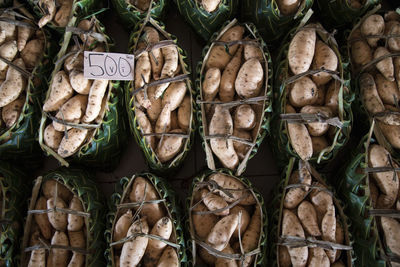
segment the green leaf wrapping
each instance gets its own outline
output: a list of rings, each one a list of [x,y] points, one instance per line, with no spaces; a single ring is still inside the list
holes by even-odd
[[[37,199],[33,196],[37,197],[42,184],[49,180],[55,179],[60,183],[66,186],[73,194],[79,198],[83,205],[84,212],[89,213],[90,217],[85,219],[86,247],[85,249],[90,253],[86,256],[85,267],[98,267],[105,266],[105,260],[103,254],[105,247],[104,236],[106,211],[105,206],[104,195],[97,187],[96,183],[92,180],[93,175],[87,171],[82,169],[68,168],[62,167],[54,171],[48,173],[43,176],[39,176],[34,182],[34,186],[32,190],[32,197],[29,203],[29,210],[33,210]],[[30,233],[33,221],[34,221],[33,214],[28,214],[25,222],[24,233],[24,238],[22,244],[22,251],[29,247]],[[22,267],[29,262],[30,252],[22,253],[21,258]]]
[[[186,201],[186,217],[187,215],[186,223],[187,235],[189,239],[187,240],[188,252],[191,257],[190,266],[196,266],[195,252],[199,246],[196,245],[195,238],[195,231],[192,227],[190,208],[191,208],[193,204],[194,192],[196,185],[201,182],[205,181],[209,176],[216,173],[220,173],[231,177],[242,182],[246,189],[247,187],[256,199],[257,204],[261,207],[261,228],[258,246],[260,253],[256,254],[256,258],[251,266],[267,266],[267,247],[269,243],[268,236],[268,221],[266,208],[266,204],[263,197],[252,184],[247,178],[239,176],[235,176],[231,170],[227,169],[218,169],[216,170],[207,170],[195,176],[190,187],[189,196]]]
[[[194,97],[195,93],[190,78],[185,80],[187,91],[190,95],[191,99],[191,116],[188,133],[189,135],[180,151],[173,159],[166,163],[161,163],[155,152],[146,141],[144,136],[142,135],[142,131],[138,123],[135,110],[136,97],[131,94],[134,88],[134,82],[125,82],[125,99],[131,133],[133,134],[136,142],[141,148],[147,162],[147,163],[152,170],[157,173],[165,173],[174,171],[181,165],[192,145],[194,137],[195,127],[195,108]],[[190,75],[191,71],[189,65],[187,64],[185,51],[178,45],[178,41],[176,37],[166,32],[163,24],[152,19],[148,22],[142,22],[136,25],[134,32],[130,38],[130,52],[133,53],[136,49],[139,39],[142,35],[143,28],[147,25],[154,27],[161,34],[159,35],[174,42],[178,50],[179,64],[182,68],[181,73]]]
[[[267,43],[277,42],[291,30],[296,25],[297,25],[313,4],[313,0],[303,0],[296,14],[287,16],[281,14],[276,0],[242,0],[242,9],[241,7],[242,16],[246,21],[250,21],[254,23],[262,36]]]
[[[275,88],[274,101],[274,110],[276,110],[272,123],[272,133],[274,144],[272,147],[275,155],[278,159],[277,161],[281,168],[284,168],[285,164],[293,157],[299,158],[299,156],[293,148],[290,142],[287,127],[287,123],[279,118],[280,114],[284,114],[287,101],[288,87],[284,82],[288,78],[293,75],[289,73],[288,51],[290,43],[297,30],[295,29],[288,35],[288,39],[281,48],[277,61],[274,88]],[[341,56],[336,41],[318,24],[321,28],[321,32],[317,31],[317,35],[333,50],[338,58],[338,66],[339,78],[344,81],[339,92],[338,116],[343,125],[342,129],[336,128],[333,140],[329,142],[330,146],[323,150],[317,155],[314,154],[309,161],[322,165],[333,159],[341,148],[346,144],[349,139],[353,121],[353,114],[351,108],[351,104],[354,98],[354,94],[350,89],[350,73],[348,69],[348,64],[345,58]]]
[[[376,140],[372,138],[372,134],[374,125],[372,125],[369,133],[364,136],[358,146],[353,152],[352,158],[348,165],[343,169],[340,176],[339,193],[344,202],[347,203],[345,210],[352,222],[351,229],[355,240],[354,245],[354,249],[356,257],[355,266],[390,266],[388,262],[381,258],[381,255],[385,255],[388,251],[383,247],[383,234],[379,232],[376,217],[369,215],[369,210],[373,208],[371,200],[369,184],[369,175],[363,171],[368,165],[368,149],[370,144],[375,144]]]
[[[270,247],[269,256],[269,264],[274,266],[279,265],[278,244],[277,246],[278,238],[280,237],[285,195],[286,195],[285,188],[289,183],[289,180],[292,173],[298,166],[299,162],[296,158],[292,157],[282,174],[282,178],[278,185],[274,190],[274,198],[270,203],[268,208],[270,224],[269,232],[272,244]],[[351,222],[346,214],[351,214],[348,210],[344,211],[346,201],[342,201],[336,198],[335,190],[326,184],[325,178],[321,176],[310,166],[310,169],[314,172],[311,174],[313,182],[316,181],[325,186],[329,191],[333,193],[333,202],[344,232],[344,245],[353,246],[353,238],[350,229]],[[356,258],[352,249],[346,251],[342,251],[340,260],[341,259],[345,266],[354,266],[354,262]],[[320,176],[318,178],[314,175]]]
[[[272,101],[273,97],[272,88],[272,78],[273,74],[271,57],[266,44],[260,36],[256,28],[253,24],[245,23],[241,24],[235,20],[226,22],[219,32],[214,33],[210,40],[209,44],[203,48],[202,55],[202,60],[198,63],[196,71],[197,75],[196,83],[197,101],[202,100],[202,90],[201,83],[204,78],[205,67],[208,57],[209,50],[215,45],[211,44],[218,39],[222,34],[223,32],[236,25],[243,25],[247,31],[244,32],[249,34],[260,43],[263,51],[263,55],[266,65],[263,65],[264,69],[264,83],[262,89],[264,92],[265,99],[263,103],[261,118],[259,122],[260,126],[255,139],[253,142],[254,145],[251,151],[242,162],[241,161],[235,171],[237,175],[241,175],[245,170],[248,162],[257,152],[259,147],[267,134],[270,130],[270,124],[272,109]],[[207,155],[207,164],[210,169],[215,169],[217,164],[215,162],[219,161],[218,159],[211,150],[209,142],[205,137],[206,136],[205,129],[207,122],[205,118],[204,104],[197,104],[197,118],[199,126],[199,131],[202,138],[202,145]],[[257,128],[259,124],[255,124]]]
[[[10,222],[8,223],[2,223],[0,227],[1,228],[0,239],[0,264],[3,266],[18,266],[20,258],[19,256],[20,252],[20,240],[22,237],[22,229],[24,214],[26,210],[26,203],[28,190],[26,180],[26,174],[22,172],[18,169],[4,161],[0,161],[0,180],[1,194],[2,198],[0,203],[2,208],[1,215],[1,219]]]
[[[176,235],[176,242],[180,247],[178,254],[178,258],[181,265],[179,266],[188,266],[188,259],[186,253],[186,248],[183,225],[181,224],[182,216],[178,201],[177,201],[175,192],[165,180],[150,173],[140,173],[134,175],[130,178],[124,177],[118,182],[116,184],[115,192],[109,201],[109,212],[107,215],[107,229],[105,233],[105,237],[108,245],[104,254],[107,259],[107,267],[116,266],[113,259],[114,252],[110,245],[113,241],[112,236],[115,225],[117,221],[117,205],[120,204],[130,202],[127,198],[129,199],[129,194],[134,180],[138,177],[142,177],[148,180],[154,187],[158,194],[160,199],[165,199],[164,206],[168,213],[168,217],[172,220],[173,230],[171,236]]]
[[[109,96],[104,116],[100,127],[95,129],[93,135],[79,149],[74,155],[65,159],[61,158],[59,155],[44,143],[44,129],[51,121],[43,111],[39,131],[39,142],[43,150],[57,159],[63,165],[68,166],[70,161],[96,168],[107,170],[113,169],[118,164],[123,146],[125,144],[127,136],[126,131],[125,113],[123,111],[123,88],[120,81],[109,81],[108,89],[104,97],[107,97],[107,92]],[[62,69],[64,60],[60,60],[67,52],[68,46],[74,43],[72,32],[66,32],[63,39],[61,48],[56,58],[55,63],[57,63],[54,68],[50,79],[48,88],[51,88],[52,78],[57,72]],[[104,26],[96,19],[96,24],[100,33],[106,38],[106,51],[110,51],[110,47],[112,46],[111,39],[106,35]],[[75,17],[71,21],[73,25],[77,25],[79,20]],[[46,96],[46,101],[50,94],[50,90],[48,90]]]
[[[37,142],[41,108],[41,95],[47,88],[47,78],[51,71],[51,59],[55,53],[55,45],[49,41],[50,37],[49,32],[43,29],[42,32],[45,38],[44,51],[42,56],[33,69],[34,70],[29,70],[32,75],[27,81],[27,85],[24,91],[26,95],[26,99],[20,115],[16,123],[8,129],[0,129],[0,159],[3,159],[21,162],[24,165],[29,165],[29,167],[36,167],[41,164],[42,158],[42,153],[40,147]]]
[[[193,28],[204,40],[208,41],[214,33],[219,30],[222,25],[227,21],[232,19],[235,15],[239,5],[240,0],[221,0],[216,10],[210,13],[206,11],[198,0],[175,0],[178,7],[179,12],[185,19]]]
[[[73,5],[69,17],[67,26],[74,26],[74,22],[71,23],[72,19],[73,21],[75,16],[81,19],[85,17],[93,14],[98,11],[103,5],[103,0],[73,0]],[[27,0],[34,12],[36,17],[39,19],[45,14],[38,4],[38,0]],[[63,35],[65,32],[65,27],[59,27],[53,20],[46,24],[46,26],[54,30],[58,33]]]
[[[145,18],[148,12],[147,10],[143,12],[133,5],[127,2],[131,0],[112,0],[113,6],[116,11],[126,27],[131,28],[136,27],[136,24]],[[164,18],[168,4],[168,0],[153,0],[151,11],[151,17],[157,20]]]
[[[380,2],[380,0],[366,0],[364,4],[361,4],[361,8],[356,8],[352,7],[349,0],[336,0],[330,1],[320,0],[316,0],[317,5],[316,6],[319,12],[320,17],[324,19],[324,23],[332,27],[342,27],[355,21],[371,8]]]

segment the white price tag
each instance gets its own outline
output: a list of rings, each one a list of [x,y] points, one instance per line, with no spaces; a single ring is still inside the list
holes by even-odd
[[[94,79],[117,80],[134,80],[134,55],[129,54],[115,53],[106,53],[100,52],[84,51],[84,77],[88,79]]]

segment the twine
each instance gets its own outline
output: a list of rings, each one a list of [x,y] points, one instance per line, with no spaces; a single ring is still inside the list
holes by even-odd
[[[368,212],[368,213],[370,216],[383,217],[388,217],[393,218],[400,219],[400,212],[399,210],[385,209],[370,209]]]
[[[12,62],[8,60],[2,56],[0,56],[0,60],[7,64],[11,67],[15,69],[22,74],[25,78],[30,79],[32,76],[32,74],[24,69],[23,69]]]
[[[341,74],[337,71],[334,71],[326,69],[322,67],[323,68],[313,70],[309,70],[290,77],[291,78],[288,78],[282,82],[283,85],[287,85],[293,83],[298,80],[305,76],[310,75],[316,74],[322,72],[324,72],[330,74],[332,78],[339,81],[343,85],[345,81],[337,75]]]
[[[261,105],[263,104],[258,102],[266,100],[267,101],[269,101],[270,100],[268,96],[257,96],[259,97],[255,97],[244,99],[227,102],[213,101],[211,101],[197,100],[196,103],[201,104],[212,104],[219,105],[225,107],[232,107],[244,104],[257,104]]]
[[[247,139],[240,138],[233,135],[227,134],[215,134],[213,135],[207,135],[204,137],[206,140],[215,139],[226,139],[224,140],[230,139],[239,142],[243,144],[245,144],[249,146],[254,146],[254,143],[247,141]]]
[[[299,237],[295,236],[281,236],[278,240],[277,244],[283,246],[285,246],[291,248],[307,247],[311,248],[315,248],[317,247],[329,250],[352,250],[352,246],[349,246],[336,243],[327,241],[324,241],[318,240],[311,236],[306,238]]]
[[[189,79],[189,75],[187,74],[183,74],[173,77],[162,79],[155,81],[149,82],[151,83],[146,83],[144,77],[142,77],[143,80],[145,84],[141,87],[132,91],[131,94],[131,96],[133,96],[143,90],[147,90],[148,87],[159,85],[167,83],[176,82],[184,80]]]
[[[319,112],[317,113],[311,113],[313,114],[305,113],[290,113],[280,114],[280,116],[281,120],[286,121],[289,123],[301,124],[316,123],[314,122],[325,123],[337,127],[341,129],[343,126],[343,124],[338,117],[336,117],[330,118]]]

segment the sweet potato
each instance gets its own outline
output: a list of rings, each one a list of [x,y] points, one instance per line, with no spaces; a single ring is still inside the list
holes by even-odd
[[[241,213],[240,224],[240,232],[241,236],[243,236],[250,222],[250,215],[248,211],[242,206],[241,205],[237,205],[230,209],[229,214],[237,214]],[[234,232],[232,236],[234,237],[238,237],[239,235],[239,224],[238,222],[238,227]]]
[[[390,81],[388,80],[380,74],[379,73],[375,75],[375,82],[379,96],[383,103],[385,104],[396,105],[400,99],[400,94],[399,90],[395,81]]]
[[[163,65],[160,78],[162,79],[170,77],[173,77],[178,69],[179,69],[178,54],[177,48],[174,46],[166,46],[161,48],[164,60],[164,65]],[[164,91],[169,85],[169,83],[163,83],[165,84],[158,85],[156,91],[156,98],[160,98]]]
[[[57,26],[58,25],[60,27],[66,27],[70,19],[71,11],[73,3],[73,1],[69,0],[58,0],[58,4],[60,4],[61,5],[59,9],[57,11],[53,19]]]
[[[42,192],[46,199],[48,199],[54,197],[57,190],[57,197],[61,198],[64,202],[68,202],[72,199],[73,195],[71,191],[64,185],[59,182],[55,180],[51,179],[46,181],[42,184]]]
[[[400,149],[400,126],[386,124],[378,121],[378,125],[381,130],[381,131],[387,140],[390,144],[392,146],[397,149]]]
[[[256,121],[256,115],[254,111],[251,106],[247,104],[243,104],[243,105],[238,106],[235,111],[234,118],[234,124],[235,128],[246,130],[250,130],[255,127]]]
[[[151,124],[145,113],[138,108],[135,108],[135,112],[138,124],[143,134],[153,133],[153,129]],[[146,136],[145,139],[148,146],[154,150],[156,145],[156,141],[155,136]]]
[[[315,103],[313,104],[320,106],[324,105],[325,101],[326,91],[326,89],[324,85],[320,85],[322,86],[317,87],[317,99]]]
[[[26,78],[19,71],[12,67],[9,67],[7,73],[5,81],[1,84],[0,89],[0,107],[4,107],[12,102],[18,98],[26,86]],[[13,61],[13,63],[20,68],[25,69],[25,66],[22,59],[19,58]]]
[[[144,263],[143,261],[144,266],[155,266],[159,260],[163,251],[167,244],[161,241],[153,239],[149,239],[147,247],[145,252],[144,259]],[[171,219],[167,217],[163,217],[154,225],[150,233],[150,234],[154,235],[159,236],[167,240],[169,239],[172,233],[172,223]]]
[[[51,231],[51,225],[49,221],[48,215],[45,213],[42,214],[38,213],[34,215],[34,219],[38,226],[39,226],[40,232],[45,239],[49,240],[51,237],[52,232]],[[39,197],[36,202],[35,206],[35,210],[46,210],[47,208],[47,203],[45,198],[43,197]]]
[[[21,57],[27,67],[28,68],[32,68],[36,66],[40,60],[43,54],[44,48],[44,41],[39,39],[33,39],[27,43],[25,47],[21,52]]]
[[[313,153],[313,149],[312,144],[311,137],[307,129],[306,125],[302,124],[292,123],[287,123],[287,127],[291,145],[295,151],[300,157],[301,159],[306,161],[310,159],[312,157]],[[296,113],[294,109],[294,108],[289,105],[286,105],[286,113]]]
[[[332,197],[328,192],[324,191],[319,191],[319,192],[315,189],[312,189],[316,191],[311,193],[313,194],[310,194],[311,201],[316,209],[319,218],[325,215],[328,210],[332,207],[333,207],[333,201]]]
[[[238,95],[243,98],[249,98],[259,96],[263,82],[264,75],[264,71],[261,64],[259,60],[255,58],[251,58],[244,63],[240,68],[235,81],[235,89]]]
[[[238,267],[238,266],[237,262],[233,259],[217,258],[215,262],[215,267]],[[234,252],[232,248],[231,248],[229,244],[222,250],[223,253],[230,254],[234,254]]]
[[[18,34],[17,45],[18,51],[22,51],[27,43],[27,42],[35,32],[34,28],[21,26],[18,26]],[[31,23],[30,22],[29,20],[23,20],[23,22],[27,23]]]
[[[309,24],[310,27],[305,27],[296,33],[291,42],[289,46],[288,55],[289,66],[294,75],[299,74],[308,71],[311,65],[314,55],[316,39],[316,31],[312,28],[313,26]]]
[[[238,49],[239,45],[233,45],[229,47],[229,54],[225,51],[225,47],[220,45],[214,45],[209,52],[208,57],[206,64],[207,69],[214,67],[218,68],[222,71],[224,69],[231,59],[230,55],[234,55]],[[228,42],[239,40],[243,39],[242,38],[244,33],[244,26],[236,25],[225,32],[217,41]]]
[[[160,77],[162,68],[164,63],[164,59],[160,48],[156,48],[151,50],[150,61],[151,63],[152,73],[154,80],[158,80]],[[147,43],[150,44],[154,44],[159,42],[160,41],[160,37],[158,33],[154,28],[150,27],[145,27],[144,30],[144,35]]]
[[[394,70],[395,70],[394,74],[395,78],[398,88],[400,88],[400,57],[395,57],[393,58]]]
[[[84,73],[80,70],[74,69],[70,72],[69,77],[71,86],[76,92],[80,94],[87,95],[89,94],[92,83],[92,80],[91,80],[84,78]]]
[[[390,23],[386,23],[385,30],[388,29],[388,32],[386,33],[393,35],[399,35],[400,33],[400,23],[397,21],[393,21],[393,22],[389,27],[388,24]],[[390,50],[396,52],[400,51],[400,38],[398,37],[393,37],[388,39],[388,46]]]
[[[15,40],[11,40],[4,43],[0,46],[0,56],[1,56],[10,61],[13,61],[18,51],[16,42]],[[8,64],[3,61],[0,61],[0,79],[4,79],[6,76],[7,71],[9,68]]]
[[[162,106],[164,107],[167,105],[169,105],[170,110],[173,111],[178,108],[182,101],[185,96],[187,88],[186,87],[186,83],[183,81],[178,81],[180,82],[175,82],[171,83],[165,92],[162,99]]]
[[[211,230],[207,237],[206,242],[212,247],[217,250],[221,251],[227,246],[232,235],[238,225],[238,214],[233,214],[224,217],[217,222]]]
[[[384,33],[385,25],[384,20],[382,16],[377,14],[375,14],[366,18],[362,23],[360,28],[363,36],[366,37],[369,35],[380,35]],[[376,37],[372,38],[368,37],[367,40],[368,44],[373,47],[376,47],[379,40],[380,39]]]
[[[229,203],[235,202],[237,200],[243,197],[244,193],[247,196],[243,198],[243,200],[238,204],[247,206],[256,204],[256,201],[252,194],[247,190],[243,183],[235,178],[229,176],[221,173],[215,173],[209,176],[209,180],[216,182],[220,187],[226,190],[231,190],[228,192],[232,195],[229,196],[220,190],[215,190],[221,196]]]
[[[190,121],[191,117],[191,107],[192,109],[191,103],[191,99],[189,95],[185,96],[180,105],[178,109],[178,115],[177,113],[178,119],[178,124],[180,128],[186,132],[190,131],[189,130]]]
[[[244,57],[245,61],[246,61],[252,58],[255,58],[261,62],[264,61],[264,58],[262,49],[258,46],[257,46],[250,44],[245,44],[244,47]]]
[[[312,136],[311,138],[313,150],[313,155],[319,154],[321,151],[329,146],[328,142],[324,136]]]
[[[309,202],[305,200],[298,206],[297,211],[297,215],[300,221],[304,228],[310,235],[315,236],[320,236],[321,234],[320,230],[318,225],[317,216],[314,206]]]
[[[132,189],[129,195],[129,200],[133,202],[140,202],[144,200],[147,201],[152,200],[156,200],[160,198],[157,192],[152,184],[146,179],[141,177],[136,177],[133,183]],[[153,226],[158,220],[165,216],[165,212],[161,204],[150,203],[148,204],[144,204],[141,209],[140,214],[147,217],[147,221],[149,224],[149,226]],[[146,196],[144,199],[145,191],[146,189]]]
[[[172,159],[180,152],[185,140],[183,137],[177,136],[164,136],[160,141],[155,152],[156,152],[157,157],[160,161],[164,163],[169,161]],[[183,134],[184,132],[180,129],[176,129],[169,132],[172,133],[176,133]]]
[[[306,105],[313,105],[318,99],[318,89],[316,85],[310,78],[306,77],[303,77],[298,80],[294,82],[290,89],[289,94],[289,100],[291,104],[295,107],[302,107]],[[286,113],[290,113],[292,112],[288,112]]]
[[[155,122],[158,118],[161,112],[162,108],[162,99],[160,98],[156,98],[155,95],[156,86],[150,86],[149,88],[148,86],[147,92],[148,100],[146,100],[146,103],[149,102],[149,104],[146,110],[149,118],[152,122]]]
[[[377,203],[378,208],[388,209],[392,207],[396,200],[399,188],[399,178],[393,179],[393,171],[384,172],[372,173],[374,180],[382,193],[379,197]],[[374,144],[370,145],[368,153],[368,163],[369,167],[387,167],[391,166],[389,160],[390,155],[388,151],[383,147],[379,145]],[[400,172],[398,172],[399,177],[400,176]]]
[[[176,253],[175,249],[169,246],[165,248],[157,264],[157,267],[179,267],[180,265],[180,264],[177,253]]]
[[[387,217],[380,217],[381,225],[384,233],[386,246],[390,249],[390,251],[396,255],[400,255],[400,224],[396,219]]]
[[[390,81],[394,81],[394,68],[393,61],[391,57],[388,57],[381,60],[377,63],[376,62],[376,67],[385,78]],[[386,55],[390,53],[385,47],[379,47],[375,50],[374,55],[374,59],[376,59]]]
[[[54,211],[52,212],[47,213],[49,221],[53,228],[57,230],[58,231],[65,231],[67,228],[67,222],[68,224],[67,218],[67,214],[62,212]],[[52,209],[55,207],[64,209],[68,207],[67,206],[63,200],[59,197],[55,198],[52,197],[47,200],[47,209]]]
[[[218,222],[218,218],[219,217],[214,214],[208,214],[200,215],[195,213],[191,214],[192,217],[193,225],[196,235],[200,237],[202,239],[206,238],[208,234],[216,223]],[[208,211],[207,207],[202,203],[200,203],[193,208],[193,211]]]
[[[56,2],[53,0],[39,0],[39,1],[38,5],[45,11],[44,15],[41,17],[38,23],[38,26],[41,28],[47,24],[48,22],[52,21],[56,13]]]
[[[0,22],[0,28],[4,35],[4,39],[5,41],[14,40],[16,39],[16,25],[10,23],[6,21],[2,22]],[[14,19],[16,19],[14,14],[10,13],[4,12],[1,16],[6,19],[16,20]]]
[[[296,208],[299,204],[304,198],[309,189],[308,187],[304,186],[305,187],[294,188],[290,188],[285,195],[284,200],[284,207],[290,209]],[[294,171],[291,175],[289,182],[289,184],[296,184],[300,183],[302,184],[311,185],[312,180],[311,176],[309,172],[306,168],[302,168],[299,172],[299,170]],[[301,171],[301,176],[300,174]]]
[[[215,11],[220,4],[221,2],[221,0],[202,0],[201,3],[203,7],[205,10],[206,11],[211,13]]]
[[[202,95],[204,100],[207,101],[211,101],[214,99],[218,92],[220,86],[221,78],[221,71],[217,68],[214,67],[207,70],[204,76],[204,79],[202,85]]]
[[[74,91],[69,82],[69,80],[67,74],[63,71],[58,71],[54,76],[51,83],[50,88],[50,93],[49,97],[45,102],[43,106],[43,110],[47,112],[53,111],[57,111],[70,97],[72,97]]]
[[[372,207],[375,208],[377,207],[377,202],[379,195],[379,191],[375,183],[372,179],[369,179],[369,186],[371,201]]]
[[[329,125],[328,123],[320,122],[313,122],[307,124],[307,128],[310,135],[315,136],[321,136],[325,134],[328,130],[329,129]],[[300,111],[301,113],[310,114],[317,114],[319,113],[323,115],[328,118],[332,117],[332,112],[330,108],[329,107],[319,106],[314,106],[309,105],[302,107]]]
[[[316,43],[313,64],[313,69],[322,69],[322,68],[333,71],[337,70],[338,63],[338,59],[334,51],[327,45],[319,39]],[[313,74],[312,77],[313,80],[317,86],[323,85],[329,82],[332,78],[330,74],[325,72],[318,72],[320,73]]]
[[[277,0],[276,4],[277,2],[279,9],[282,15],[287,16],[294,14],[297,11],[301,1],[297,0]]]
[[[338,105],[339,93],[341,85],[339,81],[335,80],[332,80],[329,84],[326,93],[324,102],[325,104],[325,106],[329,107],[332,111],[333,115],[336,115],[338,112]],[[344,87],[343,89],[345,90],[346,88]]]
[[[359,81],[360,85],[360,89],[362,97],[362,101],[365,107],[369,113],[374,114],[381,112],[385,110],[384,106],[379,96],[374,79],[373,79],[372,75],[371,75],[367,73],[363,73],[361,76]]]
[[[25,95],[20,95],[18,98],[2,108],[1,110],[2,116],[3,121],[4,121],[7,128],[9,128],[13,126],[18,120],[22,111],[22,109],[25,103]]]
[[[72,247],[85,249],[86,247],[86,242],[84,234],[82,231],[71,232],[69,231],[68,233],[70,245]],[[72,267],[81,266],[84,264],[85,259],[85,255],[81,253],[75,252],[74,251],[72,257],[69,262],[68,267]]]
[[[333,205],[328,208],[328,209],[323,218],[321,224],[322,240],[326,241],[335,242],[336,236],[336,226],[335,209]],[[336,256],[336,250],[326,250],[326,253],[331,263],[335,262]]]
[[[68,258],[70,251],[62,249],[58,249],[52,248],[54,249],[50,249],[49,255],[47,259],[47,267],[67,267],[68,262]],[[51,245],[56,245],[69,246],[69,241],[67,236],[64,232],[56,231],[53,236],[51,241]]]
[[[252,216],[249,224],[242,238],[242,244],[244,252],[248,252],[252,251],[258,247],[260,237],[262,221],[261,213],[261,209],[260,206],[256,206],[255,210]],[[251,264],[254,260],[254,256],[248,256],[250,257],[246,257],[243,263],[243,266],[247,267],[251,265]]]
[[[84,218],[81,216],[72,214],[68,214],[68,225],[67,227],[68,231],[80,231],[82,228],[84,224]],[[74,195],[69,205],[69,209],[84,212],[82,204],[80,200],[77,196]]]
[[[138,236],[124,243],[122,249],[120,257],[120,267],[126,267],[137,266],[140,262],[144,254],[149,241],[147,237]],[[136,233],[140,233],[149,234],[149,227],[145,218],[141,218],[140,220],[133,222],[128,231],[127,237],[132,235]]]
[[[134,86],[135,89],[138,89],[142,87],[146,84],[150,82],[151,72],[151,65],[149,56],[148,52],[143,52],[138,58],[136,62]],[[144,99],[144,92],[142,89],[135,97],[136,101],[142,106],[146,108],[150,105],[147,101],[147,104]]]
[[[88,99],[88,103],[85,114],[82,119],[83,122],[88,123],[92,122],[99,114],[101,107],[101,103],[107,89],[109,82],[108,80],[95,80],[92,84],[89,94]]]
[[[361,66],[365,65],[372,61],[373,57],[373,51],[366,41],[361,40],[357,40],[352,44],[351,48],[351,52],[352,58],[355,64]]]
[[[324,249],[317,247],[313,248],[310,248],[309,262],[307,266],[312,267],[330,267],[330,264],[329,259],[324,250]]]
[[[240,69],[242,60],[241,60],[243,48],[243,46],[239,46],[235,54],[224,69],[221,78],[219,90],[219,97],[222,102],[228,102],[233,100],[234,99],[235,91],[235,82],[239,69]]]
[[[278,246],[278,256],[279,266],[284,267],[290,267],[291,265],[291,260],[290,255],[286,246]]]
[[[74,53],[66,58],[64,62],[64,70],[69,73],[74,70],[76,70],[83,71],[84,57],[83,53],[81,52],[77,53],[79,54]],[[77,52],[79,51],[79,47],[75,46],[71,46],[71,51],[75,51]]]
[[[210,266],[214,266],[217,258],[209,253],[207,250],[202,247],[199,248],[199,253],[200,259]]]
[[[204,188],[203,188],[200,193],[203,202],[208,209],[208,210],[212,211],[224,208],[228,206],[228,204],[222,197],[211,192]],[[215,213],[216,215],[221,216],[225,216],[229,214],[229,209],[226,209],[223,211]]]
[[[132,212],[129,208],[128,211],[121,216],[117,221],[114,228],[113,237],[113,241],[115,242],[120,240],[126,237],[128,231],[131,224],[133,218],[132,216]],[[120,249],[122,246],[122,244],[119,244],[114,246],[116,249]]]
[[[60,110],[57,112],[56,117],[57,119],[62,120],[66,122],[77,123],[79,123],[80,119],[85,112],[88,100],[87,96],[79,94],[71,98],[61,106]],[[53,125],[55,130],[63,132],[63,131],[71,129],[73,127],[64,125],[55,121],[53,121]]]
[[[237,154],[239,158],[239,160],[243,160],[247,154],[250,148],[250,146],[246,144],[237,141],[233,141],[233,144],[235,151]],[[235,136],[239,138],[241,138],[250,142],[252,141],[252,137],[250,132],[245,130],[234,128],[233,132],[233,136]]]
[[[73,128],[69,130],[68,131],[68,135],[64,136],[61,142],[57,152],[61,157],[65,158],[71,156],[76,153],[79,149],[84,143],[85,142],[89,132],[87,129],[83,129]]]
[[[160,114],[156,122],[155,127],[155,133],[166,133],[170,131],[171,129],[171,109],[169,105],[165,105],[162,109]]]
[[[37,249],[32,251],[30,257],[28,265],[28,267],[45,267],[46,265],[46,251],[43,247],[43,249]]]
[[[282,224],[282,236],[292,236],[305,238],[305,234],[300,222],[295,214],[287,209],[283,209]],[[307,263],[308,253],[308,247],[299,247],[297,248],[287,248],[290,255],[293,266],[301,266],[305,267]]]

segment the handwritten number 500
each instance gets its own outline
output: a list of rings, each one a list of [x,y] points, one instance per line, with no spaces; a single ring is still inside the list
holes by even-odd
[[[129,63],[125,58],[119,57],[118,61],[118,65],[115,59],[107,55],[105,58],[103,54],[89,54],[89,67],[93,68],[92,69],[90,73],[91,75],[96,76],[102,76],[106,73],[109,76],[113,76],[117,74],[117,71],[120,76],[125,77],[126,77],[131,73],[132,69]],[[104,57],[104,61],[103,59],[103,64],[96,64],[92,61],[98,62],[101,62],[101,58],[100,60],[94,60],[94,57]],[[92,71],[94,67],[96,71]]]

